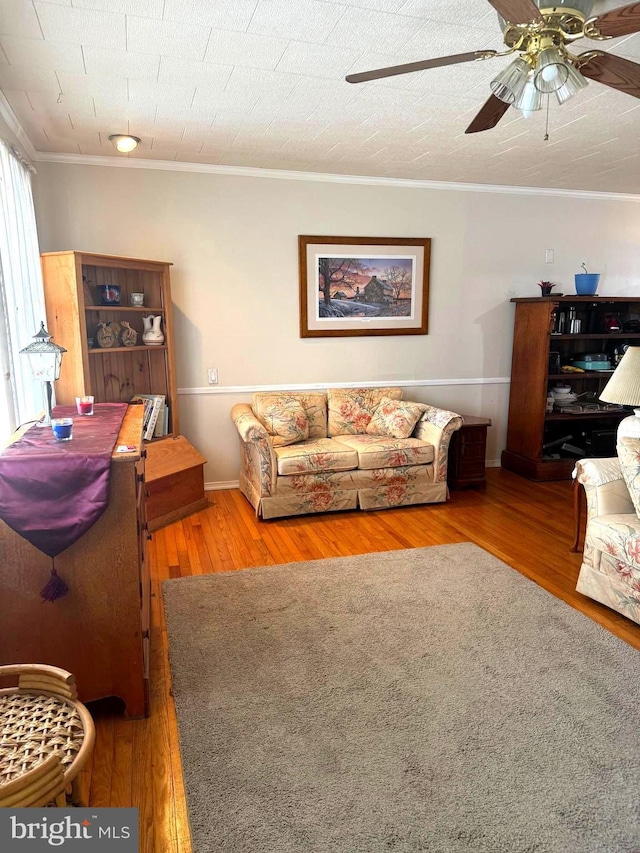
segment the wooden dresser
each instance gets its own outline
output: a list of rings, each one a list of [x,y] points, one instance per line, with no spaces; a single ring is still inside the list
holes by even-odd
[[[40,593],[50,576],[51,559],[0,521],[0,664],[19,663],[44,663],[59,666],[76,675],[80,701],[86,702],[114,695],[123,700],[127,717],[147,716],[148,710],[148,685],[150,606],[150,580],[147,553],[147,536],[142,429],[143,406],[129,406],[116,445],[136,446],[134,452],[112,454],[109,505],[102,516],[81,538],[55,559],[56,570],[69,586],[67,595],[51,603],[43,603]]]

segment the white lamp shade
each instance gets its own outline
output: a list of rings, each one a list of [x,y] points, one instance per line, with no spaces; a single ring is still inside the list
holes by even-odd
[[[52,382],[59,379],[61,366],[62,356],[67,350],[51,341],[52,337],[46,330],[42,321],[41,326],[37,334],[33,336],[34,342],[21,350],[20,353],[28,357],[33,377],[39,381]]]
[[[534,77],[534,82],[536,86],[542,93],[547,94],[554,92],[562,88],[566,83],[568,76],[568,65],[555,47],[548,47],[539,52]]]
[[[623,357],[618,366],[600,395],[601,401],[627,406],[640,407],[640,347],[629,347]],[[621,421],[618,427],[618,437],[640,437],[640,408],[635,408],[635,415],[628,417]]]
[[[527,62],[520,58],[518,58],[510,64],[492,80],[490,86],[494,95],[505,103],[512,104],[517,100],[526,84],[530,68]]]
[[[62,354],[54,352],[43,352],[39,353],[29,353],[28,357],[31,371],[34,378],[39,381],[49,381],[51,382],[59,380],[61,366]]]
[[[531,73],[522,91],[514,104],[516,108],[522,110],[525,116],[531,113],[542,109],[543,105],[543,95],[536,87],[533,81],[533,74]]]
[[[630,406],[640,406],[640,347],[629,347],[600,395],[601,401]]]
[[[585,77],[572,66],[567,63],[566,67],[568,71],[567,79],[562,87],[555,92],[555,94],[559,104],[563,104],[580,91],[587,87],[588,83]]]

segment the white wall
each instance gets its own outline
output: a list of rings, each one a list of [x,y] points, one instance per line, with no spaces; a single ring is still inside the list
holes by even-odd
[[[209,460],[204,479],[213,484],[238,479],[237,439],[228,414],[233,403],[250,398],[250,393],[233,391],[228,386],[250,386],[412,380],[418,384],[405,390],[407,397],[494,419],[489,434],[488,461],[497,463],[505,441],[513,322],[511,297],[539,295],[538,279],[556,280],[559,292],[574,293],[573,276],[584,260],[591,271],[603,272],[599,295],[640,295],[640,203],[619,199],[414,188],[50,163],[39,163],[35,191],[42,251],[74,249],[172,261],[178,387],[203,391],[180,394],[181,429]],[[297,238],[299,234],[432,237],[429,335],[423,336],[299,339]],[[215,394],[206,394],[206,367],[218,367],[220,383]],[[545,264],[545,248],[555,249],[555,264]],[[465,384],[428,384],[440,380],[466,380]]]

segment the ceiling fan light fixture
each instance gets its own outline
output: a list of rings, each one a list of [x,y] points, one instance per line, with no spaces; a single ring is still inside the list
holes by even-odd
[[[530,69],[529,64],[520,57],[511,63],[496,76],[491,82],[490,86],[493,93],[497,98],[508,104],[514,104],[520,95],[526,84]]]
[[[577,71],[572,65],[567,64],[568,74],[567,79],[562,87],[555,92],[559,105],[563,104],[576,94],[586,88],[588,83],[584,76]]]
[[[569,72],[569,67],[556,47],[548,47],[540,51],[537,60],[534,75],[534,82],[539,91],[545,94],[550,94],[560,89],[566,82]]]
[[[116,149],[121,153],[129,153],[135,149],[140,142],[140,138],[134,136],[122,134],[115,134],[108,137]]]
[[[543,106],[543,95],[534,84],[533,73],[531,73],[520,95],[514,104],[514,108],[521,109],[526,118],[532,113],[541,110]]]

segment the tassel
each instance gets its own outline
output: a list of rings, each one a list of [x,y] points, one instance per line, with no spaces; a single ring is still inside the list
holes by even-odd
[[[66,595],[68,591],[68,587],[64,580],[58,576],[55,567],[54,560],[52,557],[52,566],[50,578],[40,594],[43,602],[52,602]]]

